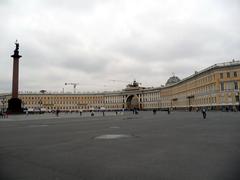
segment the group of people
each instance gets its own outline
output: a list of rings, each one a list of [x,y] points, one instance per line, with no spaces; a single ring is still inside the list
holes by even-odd
[[[201,113],[202,111],[203,118],[206,119],[207,114],[207,110],[204,108],[202,108]],[[0,112],[0,114],[2,117],[3,118],[7,117],[7,113]],[[133,114],[138,114],[138,113],[137,109],[133,109],[132,112],[133,110]],[[60,110],[56,110],[56,116],[59,116]],[[157,111],[156,109],[153,109],[153,113],[154,115],[158,112]],[[169,107],[167,110],[168,115],[169,113],[170,115],[171,110]],[[89,115],[94,116],[94,111],[90,111],[91,114]],[[103,116],[105,116],[105,111],[101,111],[103,112]],[[80,111],[80,116],[82,116],[82,111]],[[116,110],[116,115],[118,115],[118,113]],[[25,113],[28,114],[28,112]]]
[[[121,111],[115,111],[116,116],[119,114],[124,114],[124,108],[121,113]],[[95,114],[93,110],[91,110],[90,113],[91,116],[94,116]],[[100,111],[98,112],[102,112],[102,115],[105,116],[105,110]],[[83,113],[82,109],[80,112],[79,110],[79,114],[81,117]],[[134,109],[133,114],[137,114],[138,113],[136,109],[135,111]]]
[[[206,119],[207,114],[207,110],[204,108],[202,108],[201,113],[202,111],[203,118]],[[155,109],[153,109],[153,114],[156,115],[157,110]],[[171,111],[169,107],[166,111],[168,112],[169,115]]]
[[[171,111],[171,110],[172,109],[168,108],[166,110],[169,115]],[[153,109],[153,114],[156,115],[157,111],[156,109]]]
[[[4,118],[8,118],[8,113],[3,111],[1,111],[0,114],[1,117]]]

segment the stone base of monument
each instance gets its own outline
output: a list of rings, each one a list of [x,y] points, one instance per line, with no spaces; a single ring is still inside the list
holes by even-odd
[[[21,99],[17,98],[11,98],[8,102],[8,107],[7,112],[10,114],[19,114],[23,113],[22,103]]]

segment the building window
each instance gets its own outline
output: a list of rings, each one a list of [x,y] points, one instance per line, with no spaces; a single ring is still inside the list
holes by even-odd
[[[236,81],[234,81],[234,89],[237,90],[238,90],[238,82]]]
[[[223,79],[223,73],[220,73],[220,78]]]
[[[237,72],[234,72],[234,77],[237,77]]]
[[[239,102],[239,96],[235,96],[236,100],[236,102]]]
[[[227,78],[230,78],[230,72],[227,72]]]
[[[221,103],[224,103],[224,98],[223,95],[220,99]]]
[[[224,91],[224,82],[221,82],[221,91]]]

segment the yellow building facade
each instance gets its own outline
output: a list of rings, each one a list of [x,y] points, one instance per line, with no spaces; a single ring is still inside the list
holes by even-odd
[[[203,107],[207,107],[211,109],[236,110],[239,110],[240,72],[240,61],[233,61],[225,63],[216,64],[201,71],[197,72],[186,78],[181,80],[175,76],[171,77],[168,81],[165,86],[153,88],[140,87],[138,83],[135,81],[124,89],[120,91],[112,92],[93,93],[81,94],[53,93],[20,93],[19,96],[23,103],[23,108],[34,109],[43,108],[50,111],[59,109],[60,111],[101,110],[113,110],[132,109],[134,108],[143,110],[158,109],[165,109],[169,108],[176,109],[181,109],[194,110]],[[7,107],[7,102],[10,98],[10,94],[0,95],[1,101],[0,107],[2,108]]]

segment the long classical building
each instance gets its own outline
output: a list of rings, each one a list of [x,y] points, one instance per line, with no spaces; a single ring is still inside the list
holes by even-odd
[[[224,63],[216,64],[203,70],[196,72],[192,75],[181,80],[177,76],[173,76],[168,79],[166,84],[163,86],[152,88],[140,87],[138,83],[135,81],[124,89],[120,91],[96,93],[78,93],[74,94],[64,93],[20,93],[19,96],[23,103],[22,107],[27,108],[36,109],[43,108],[49,110],[71,111],[88,110],[102,110],[100,109],[112,110],[131,109],[136,108],[141,110],[160,109],[168,109],[166,108],[193,110],[203,107],[207,107],[211,109],[226,110],[240,110],[239,98],[240,84],[240,61],[233,61]],[[2,108],[7,107],[7,103],[10,98],[10,94],[0,94],[0,107]]]

